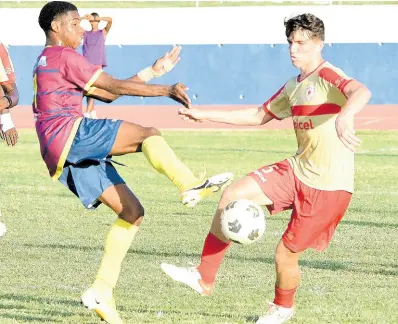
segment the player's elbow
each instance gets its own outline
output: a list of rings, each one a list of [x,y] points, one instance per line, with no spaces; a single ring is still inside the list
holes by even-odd
[[[12,108],[18,105],[19,101],[19,97],[18,93],[14,93],[9,97],[11,98],[11,102],[9,108]]]
[[[364,96],[366,96],[368,99],[368,101],[371,99],[372,95],[371,91],[365,86],[363,86]]]
[[[13,106],[17,106],[19,102],[19,93],[17,92],[15,96],[12,98]]]
[[[14,102],[13,100],[13,107],[17,106],[19,102],[19,98],[18,96]]]
[[[103,98],[101,101],[108,104],[112,103],[116,98],[115,96],[115,99],[111,98]]]
[[[367,87],[363,84],[359,83],[357,90],[360,93],[361,97],[368,101],[371,99],[372,95],[372,94],[368,87]]]

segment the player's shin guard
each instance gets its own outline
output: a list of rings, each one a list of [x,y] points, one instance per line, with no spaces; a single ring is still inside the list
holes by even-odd
[[[214,283],[219,268],[230,244],[219,240],[214,234],[210,233],[206,237],[202,253],[200,265],[197,268],[201,276],[203,281],[207,283]]]
[[[159,172],[167,176],[178,189],[182,192],[190,188],[191,186],[199,181],[198,179],[186,165],[180,161],[173,151],[162,136],[151,136],[144,140],[142,144],[142,151],[153,167]]]
[[[119,218],[118,218],[112,226],[107,236],[105,244],[104,255],[94,283],[93,288],[99,291],[104,295],[111,298],[112,291],[115,286],[120,274],[121,264],[137,232],[139,227],[129,223]]]

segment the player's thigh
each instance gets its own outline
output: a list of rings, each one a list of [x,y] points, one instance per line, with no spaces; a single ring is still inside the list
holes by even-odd
[[[151,136],[160,135],[160,132],[156,128],[150,127],[144,127],[140,125],[124,121],[123,121],[120,126],[117,133],[115,141],[109,155],[120,155],[137,152],[137,150],[140,151],[140,147],[143,141],[147,138]]]
[[[226,188],[223,193],[219,203],[219,207],[223,209],[226,205],[235,200],[240,199],[247,199],[252,201],[260,205],[268,205],[272,204],[272,200],[266,196],[261,188],[254,179],[250,176],[246,176],[233,183]]]
[[[301,191],[299,192],[297,201],[295,203],[295,207],[292,213],[291,219],[285,232],[282,237],[283,242],[291,251],[298,252],[306,250],[308,248],[313,248],[320,251],[326,249],[330,242],[337,226],[343,217],[348,207],[351,200],[351,193],[344,191],[325,191],[307,187],[305,192]]]
[[[132,224],[139,225],[144,215],[144,209],[138,198],[134,194],[128,187],[126,184],[119,184],[117,185],[108,187],[102,194],[98,199],[103,203],[109,207],[122,219]]]

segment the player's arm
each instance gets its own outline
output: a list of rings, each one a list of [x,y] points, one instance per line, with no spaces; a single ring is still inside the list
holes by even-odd
[[[83,16],[79,19],[84,20],[90,20],[88,21],[93,20],[93,16],[91,14],[87,14]]]
[[[90,97],[101,101],[107,103],[111,103],[115,100],[117,99],[122,95],[117,95],[103,89],[97,88],[93,85],[85,95],[86,97]],[[145,83],[137,76],[139,75],[134,75],[134,76],[130,78],[125,80],[126,81],[138,82]]]
[[[99,20],[107,22],[107,24],[103,30],[105,34],[105,36],[108,34],[111,28],[112,24],[112,18],[110,17],[100,17]]]
[[[366,86],[355,80],[351,80],[353,81],[348,82],[344,89],[344,93],[347,98],[346,104],[342,108],[340,116],[349,116],[353,117],[362,110],[369,101],[371,97],[371,92]]]
[[[180,60],[179,55],[181,51],[181,46],[174,46],[172,50],[160,58],[156,60],[154,64],[142,70],[132,77],[126,80],[127,81],[139,82],[143,83],[162,76],[172,70]],[[110,103],[120,97],[120,95],[116,95],[105,90],[92,87],[85,95],[99,100],[108,103]]]
[[[166,96],[182,104],[187,107],[190,107],[190,100],[188,96],[185,92],[188,88],[184,85],[180,83],[171,86],[159,85],[149,85],[142,82],[116,79],[91,64],[81,55],[71,48],[63,48],[60,58],[60,72],[66,80],[73,83],[77,86],[85,91],[89,92],[92,87],[104,90],[114,95],[118,96],[122,95],[150,97]]]
[[[278,119],[282,119],[289,116],[290,107],[285,92],[285,85],[260,107],[225,111],[210,110],[210,111],[195,109],[179,109],[179,113],[183,119],[189,122],[198,121],[210,121],[235,125],[241,125],[250,126],[263,125],[275,118]]]
[[[0,109],[3,114],[4,109],[5,110],[6,110],[10,109],[18,104],[19,98],[19,93],[15,82],[11,82],[13,83],[6,83],[1,85],[1,86],[3,90],[4,94],[0,100]]]
[[[253,126],[266,124],[274,118],[271,114],[267,113],[262,106],[261,107],[233,110],[228,111],[210,110],[191,109],[183,108],[179,108],[179,113],[184,120],[193,122],[194,121],[201,122],[205,121],[209,121],[228,124],[237,125]]]
[[[351,151],[355,151],[355,148],[360,146],[361,140],[355,135],[354,124],[354,118],[356,114],[360,112],[369,101],[371,97],[371,92],[366,86],[355,80],[350,80],[344,87],[343,92],[347,99],[346,104],[342,108],[336,120],[336,127],[337,133],[340,139],[346,147],[350,149]]]
[[[1,67],[0,76],[0,84],[2,88],[0,99],[0,113],[3,109],[12,108],[18,103],[19,97],[18,91],[16,85],[16,77],[14,71],[13,65],[11,59],[5,46],[0,42],[0,62],[2,63]]]
[[[15,82],[3,84],[1,87],[5,96],[8,96],[7,101],[9,104],[9,106],[1,111],[0,120],[0,135],[3,140],[5,140],[8,146],[12,146],[16,145],[19,136],[15,126],[12,120],[10,112],[10,108],[11,108],[17,105],[19,100],[19,95],[17,87]]]
[[[163,96],[168,97],[182,104],[186,107],[190,107],[191,101],[185,92],[188,88],[184,85],[180,83],[171,86],[161,85],[149,85],[142,82],[126,80],[121,80],[113,78],[111,75],[103,72],[95,81],[92,85],[98,89],[102,89],[115,96],[127,95],[130,96],[156,97]]]

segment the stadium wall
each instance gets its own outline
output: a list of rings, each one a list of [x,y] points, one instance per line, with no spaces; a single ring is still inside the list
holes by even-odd
[[[121,78],[127,78],[151,63],[177,43],[183,45],[182,59],[174,71],[155,82],[162,83],[173,83],[180,81],[189,86],[191,96],[195,104],[261,104],[289,78],[297,73],[289,61],[283,23],[284,18],[303,12],[312,12],[325,20],[326,30],[325,58],[344,70],[347,74],[367,84],[373,93],[372,104],[398,104],[394,86],[398,81],[395,65],[398,58],[398,35],[393,24],[398,14],[397,6],[374,6],[256,7],[222,8],[133,9],[88,9],[80,14],[95,11],[114,18],[114,24],[107,40],[108,67],[104,70]],[[7,44],[14,63],[21,95],[20,105],[30,104],[32,96],[32,67],[43,46],[44,36],[37,23],[39,9],[2,9],[1,30],[14,30],[15,32],[2,35],[2,41]],[[148,99],[140,98],[121,98],[114,104],[125,105],[157,104],[162,105],[172,104],[172,100],[161,98]],[[28,27],[20,31],[12,26],[21,21]]]

